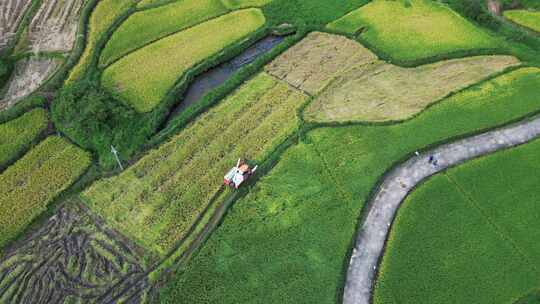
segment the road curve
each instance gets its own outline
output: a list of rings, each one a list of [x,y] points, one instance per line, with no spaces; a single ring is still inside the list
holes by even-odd
[[[391,170],[379,187],[369,204],[366,216],[362,218],[363,222],[359,228],[348,269],[343,300],[343,304],[367,304],[371,303],[372,290],[376,276],[379,262],[384,252],[384,246],[394,218],[400,205],[411,190],[420,182],[430,176],[449,167],[457,165],[471,159],[503,149],[516,146],[531,141],[540,135],[540,115],[530,119],[452,143],[443,145],[413,157]],[[434,166],[429,160],[432,155],[438,164]]]

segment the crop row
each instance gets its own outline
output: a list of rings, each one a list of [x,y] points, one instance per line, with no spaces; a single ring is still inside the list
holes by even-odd
[[[0,175],[0,205],[2,209],[0,216],[0,225],[2,229],[0,233],[0,247],[16,236],[36,217],[46,209],[48,204],[61,192],[71,185],[87,168],[91,163],[90,155],[79,148],[71,144],[61,137],[51,136],[43,141]]]
[[[66,82],[71,82],[81,77],[88,67],[99,38],[113,23],[118,16],[127,10],[130,6],[134,4],[135,0],[101,0],[96,6],[92,13],[89,21],[86,45],[83,53],[77,65],[72,70]]]
[[[222,16],[162,39],[124,57],[107,68],[103,73],[102,82],[105,87],[112,91],[117,91],[124,102],[128,103],[140,112],[149,112],[164,98],[167,93],[175,84],[179,78],[191,68],[211,56],[216,55],[222,50],[246,37],[260,28],[265,24],[265,19],[260,10],[256,9],[245,9]]]
[[[375,126],[358,125],[316,129],[306,134],[306,139],[284,153],[274,169],[259,181],[244,199],[237,201],[222,223],[174,282],[162,290],[161,303],[252,303],[254,298],[260,303],[334,303],[341,294],[344,275],[343,265],[347,265],[351,246],[363,206],[377,182],[392,165],[423,147],[455,137],[479,131],[517,119],[540,109],[536,95],[540,81],[540,69],[532,68],[509,73],[455,95],[433,106],[414,118],[400,124]]]
[[[306,96],[263,73],[255,77],[218,105],[206,113],[161,147],[152,151],[120,176],[99,181],[83,193],[83,197],[92,208],[116,228],[137,241],[152,252],[162,255],[172,248],[184,235],[221,186],[223,176],[229,168],[233,166],[239,157],[259,161],[264,159],[265,155],[289,136],[297,126],[296,109],[303,104]]]
[[[101,55],[100,64],[105,66],[117,60],[126,54],[168,35],[182,30],[186,28],[223,14],[227,13],[228,11],[219,0],[186,0],[179,1],[163,6],[138,12],[130,16],[114,33],[111,37]]]
[[[4,167],[8,163],[18,157],[23,150],[30,146],[32,142],[38,138],[41,133],[45,131],[47,127],[48,119],[46,111],[40,108],[28,112],[18,118],[12,120],[0,125],[0,168]]]

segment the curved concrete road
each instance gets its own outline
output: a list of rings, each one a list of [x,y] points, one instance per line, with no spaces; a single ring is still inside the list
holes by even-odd
[[[525,143],[534,139],[540,135],[540,115],[534,118],[452,143],[443,145],[432,150],[413,157],[393,169],[379,187],[371,202],[363,223],[359,229],[355,245],[348,270],[344,292],[343,304],[370,304],[371,296],[378,265],[383,253],[386,240],[393,220],[399,207],[407,195],[419,182],[436,173],[449,167],[486,154]],[[430,162],[431,155],[437,162],[436,166]]]

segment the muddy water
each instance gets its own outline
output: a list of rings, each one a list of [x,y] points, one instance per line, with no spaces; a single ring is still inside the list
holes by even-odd
[[[238,70],[243,66],[252,62],[257,58],[271,50],[281,42],[284,38],[283,36],[269,35],[255,43],[243,52],[234,58],[211,69],[206,72],[201,74],[196,77],[182,96],[177,106],[172,112],[168,119],[167,124],[185,109],[189,106],[198,101],[210,91],[223,83],[227,80]]]

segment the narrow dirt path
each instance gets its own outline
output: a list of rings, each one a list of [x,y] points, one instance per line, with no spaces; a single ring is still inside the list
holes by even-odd
[[[536,117],[492,131],[441,146],[413,157],[391,170],[377,190],[369,204],[367,214],[362,220],[364,221],[359,228],[355,245],[348,270],[344,292],[343,304],[366,304],[371,303],[372,289],[374,285],[380,260],[384,252],[385,244],[393,220],[400,205],[411,190],[419,183],[428,177],[449,167],[457,165],[471,159],[503,149],[513,147],[531,141],[540,135],[540,115]],[[430,161],[432,157],[437,162]]]

